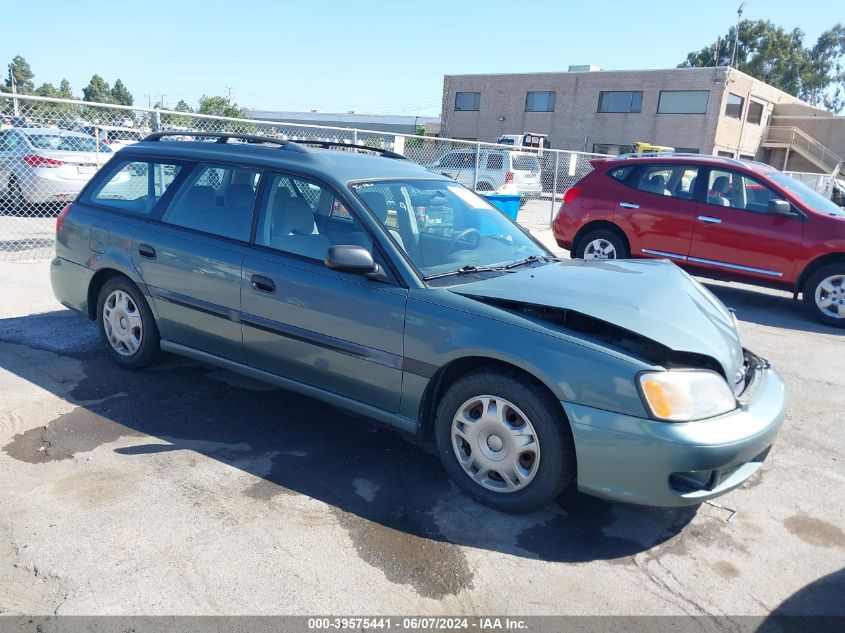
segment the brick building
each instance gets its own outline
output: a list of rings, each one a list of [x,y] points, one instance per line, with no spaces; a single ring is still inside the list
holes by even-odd
[[[838,172],[845,149],[845,117],[835,117],[761,81],[731,68],[677,68],[661,70],[605,71],[591,67],[570,67],[570,72],[511,74],[445,75],[441,121],[441,136],[493,142],[502,134],[540,133],[548,135],[552,148],[616,154],[626,152],[636,140],[673,147],[677,150],[771,161],[776,167],[803,171]],[[811,134],[823,128],[826,140],[838,144],[830,149]]]

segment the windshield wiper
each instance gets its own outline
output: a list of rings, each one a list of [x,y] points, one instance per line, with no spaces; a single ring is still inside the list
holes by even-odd
[[[542,261],[550,262],[553,261],[560,261],[560,259],[555,257],[549,256],[540,256],[533,254],[520,261],[513,262],[505,266],[505,269],[509,269],[524,265]]]
[[[440,273],[424,277],[423,279],[427,281],[450,276],[483,272],[509,272],[508,267],[498,266],[484,266],[466,265],[457,270]]]

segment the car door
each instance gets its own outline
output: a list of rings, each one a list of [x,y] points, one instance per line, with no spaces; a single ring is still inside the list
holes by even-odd
[[[624,183],[630,190],[622,192],[615,205],[614,220],[624,231],[630,242],[632,256],[667,258],[679,262],[684,261],[689,251],[692,238],[696,204],[692,197],[697,182],[698,166],[675,163],[645,164],[635,169],[625,178]]]
[[[736,274],[762,280],[789,279],[795,266],[803,237],[804,217],[796,209],[791,216],[772,215],[767,212],[768,200],[784,198],[763,182],[744,173],[724,168],[710,168],[705,175],[706,190],[701,191],[697,209],[693,241],[689,256],[689,264],[711,271]]]
[[[386,283],[360,275],[331,270],[322,262],[333,239],[350,244],[350,230],[331,237],[318,229],[314,214],[321,203],[335,209],[334,201],[325,201],[329,192],[356,225],[355,212],[327,186],[302,177],[278,173],[268,177],[256,225],[254,243],[248,250],[243,262],[241,317],[246,361],[251,366],[391,412],[398,412],[401,394],[404,320],[407,290],[396,283]],[[372,236],[368,234],[361,239],[373,245]]]
[[[242,331],[238,316],[241,306],[241,269],[251,231],[259,174],[257,170],[234,166],[204,163],[195,165],[157,222],[148,223],[136,233],[132,248],[132,260],[148,287],[157,312],[161,336],[165,340],[238,362],[244,361]]]

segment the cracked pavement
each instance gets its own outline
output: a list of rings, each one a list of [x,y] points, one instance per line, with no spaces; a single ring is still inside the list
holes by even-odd
[[[115,367],[100,347],[95,325],[59,306],[50,295],[47,261],[0,265],[0,614],[561,614],[660,614],[765,615],[770,613],[843,614],[845,587],[845,467],[845,370],[843,333],[809,321],[785,293],[706,282],[727,305],[737,310],[745,345],[770,360],[785,375],[791,396],[789,417],[765,465],[746,485],[711,504],[689,509],[658,509],[608,503],[570,491],[544,510],[518,518],[499,514],[465,498],[448,480],[435,457],[401,434],[321,403],[171,355],[153,369],[135,374]]]

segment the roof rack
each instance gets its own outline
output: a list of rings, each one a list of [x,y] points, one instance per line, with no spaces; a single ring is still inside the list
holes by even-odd
[[[381,148],[337,141],[307,140],[296,140],[296,144],[318,147],[326,149],[334,147],[338,147],[350,149],[360,149],[377,153],[386,158],[398,159],[403,160],[408,160],[405,156],[392,151]]]
[[[223,132],[179,131],[169,131],[165,132],[155,132],[148,135],[142,140],[147,141],[159,141],[163,138],[172,137],[191,137],[197,139],[215,138],[215,143],[227,143],[231,138],[248,143],[261,144],[275,144],[286,150],[304,153],[309,151],[308,147],[318,147],[326,149],[336,147],[351,149],[359,149],[376,153],[387,158],[407,160],[405,156],[392,151],[381,148],[335,141],[309,140],[301,140],[293,141],[264,136]]]

